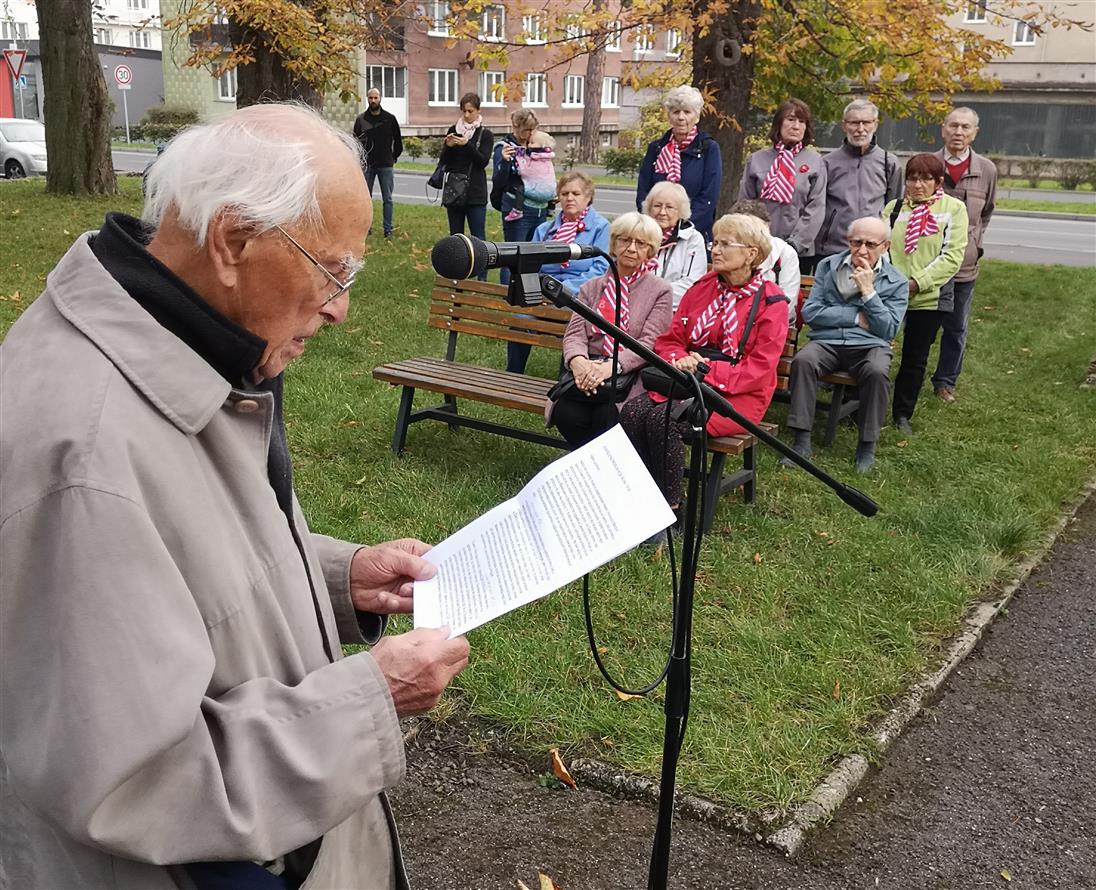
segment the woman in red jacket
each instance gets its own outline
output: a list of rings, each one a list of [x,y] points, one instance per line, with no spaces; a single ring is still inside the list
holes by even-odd
[[[694,371],[702,360],[711,368],[704,379],[748,419],[758,423],[766,412],[775,389],[777,365],[785,343],[788,323],[787,298],[774,282],[763,281],[759,269],[772,250],[768,234],[759,218],[731,213],[717,220],[713,228],[712,269],[685,293],[668,330],[656,340],[654,350],[681,370]],[[684,436],[689,426],[683,421],[665,420],[670,405],[665,396],[650,392],[624,405],[620,421],[672,507],[681,506],[684,469]],[[741,426],[727,418],[713,413],[706,426],[710,436],[724,436],[744,432]]]

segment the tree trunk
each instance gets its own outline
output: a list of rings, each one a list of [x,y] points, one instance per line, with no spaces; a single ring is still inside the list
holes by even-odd
[[[113,194],[117,191],[110,146],[112,108],[99,59],[93,47],[91,4],[84,0],[37,0],[40,40],[40,53],[44,92],[44,110],[48,167],[46,191],[52,194]]]
[[[755,72],[755,54],[741,52],[741,48],[752,43],[756,30],[756,21],[760,12],[758,0],[744,0],[733,6],[732,11],[717,21],[707,35],[694,37],[693,83],[700,90],[714,94],[716,104],[715,113],[705,111],[699,127],[709,133],[719,145],[723,164],[723,175],[716,216],[726,212],[736,198],[744,165],[743,150]],[[694,7],[698,15],[706,8],[706,0],[696,0]]]
[[[597,162],[600,145],[600,129],[602,86],[604,74],[605,56],[604,46],[600,44],[596,50],[588,54],[585,81],[584,109],[577,161],[584,164],[593,164]],[[604,6],[604,0],[594,0],[593,13],[596,17]]]
[[[300,101],[319,110],[323,105],[323,95],[306,82],[296,76],[284,66],[283,58],[270,44],[265,34],[233,21],[230,25],[230,35],[233,46],[251,45],[255,62],[237,67],[237,86],[236,105],[241,108],[265,101]]]

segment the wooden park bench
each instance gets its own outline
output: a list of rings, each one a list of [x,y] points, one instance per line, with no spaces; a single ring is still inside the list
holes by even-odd
[[[437,276],[433,286],[427,324],[448,334],[445,358],[422,357],[393,362],[373,369],[373,378],[402,388],[392,441],[392,452],[402,454],[410,425],[430,419],[445,423],[453,430],[464,427],[563,449],[569,448],[563,437],[461,413],[461,402],[476,402],[543,415],[549,390],[557,381],[459,362],[456,356],[459,335],[482,337],[496,341],[520,343],[562,351],[562,337],[571,313],[548,304],[517,309],[505,302],[506,286],[473,280],[452,280]],[[710,528],[718,497],[741,487],[745,503],[753,503],[756,492],[756,437],[747,434],[706,440],[713,459],[707,476],[704,529]],[[442,395],[442,401],[427,407],[413,408],[417,389]],[[742,455],[743,465],[737,472],[723,475],[727,455]],[[775,425],[765,424],[766,429],[775,433]]]

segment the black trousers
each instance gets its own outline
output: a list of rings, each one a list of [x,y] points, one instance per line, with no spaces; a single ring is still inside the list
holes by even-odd
[[[587,443],[616,425],[619,420],[618,405],[611,403],[601,404],[589,401],[561,399],[554,406],[551,419],[571,448],[577,448]]]
[[[912,418],[920,391],[924,381],[930,351],[943,322],[945,313],[937,310],[914,310],[906,312],[901,361],[894,385],[892,412],[894,418]]]

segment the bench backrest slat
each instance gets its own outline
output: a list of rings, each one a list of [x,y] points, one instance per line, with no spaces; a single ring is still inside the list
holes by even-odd
[[[561,336],[566,327],[557,320],[549,320],[533,318],[522,318],[515,314],[502,312],[492,307],[479,308],[468,305],[459,306],[435,303],[431,305],[428,320],[429,326],[448,329],[453,322],[468,321],[477,322],[483,325],[506,328],[517,328],[547,335]]]

